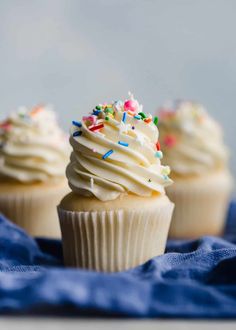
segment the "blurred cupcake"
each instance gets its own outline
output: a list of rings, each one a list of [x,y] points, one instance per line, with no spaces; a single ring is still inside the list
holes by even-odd
[[[164,152],[163,163],[171,165],[172,174],[175,184],[167,189],[167,194],[171,200],[176,204],[169,235],[174,238],[193,238],[205,235],[219,235],[223,233],[227,208],[232,187],[232,178],[228,169],[228,160],[229,152],[223,142],[221,127],[210,117],[202,106],[196,103],[185,101],[180,101],[169,107],[160,108],[159,117],[160,141],[163,152]]]
[[[130,98],[124,102],[118,101],[111,104],[104,104],[96,106],[92,113],[83,117],[81,121],[73,121],[70,142],[73,148],[70,163],[67,168],[67,178],[72,191],[61,202],[58,208],[62,234],[65,265],[104,271],[119,271],[133,267],[143,263],[149,259],[164,252],[173,206],[165,194],[164,187],[172,183],[168,176],[169,168],[161,165],[156,144],[158,140],[158,130],[151,116],[142,112],[142,107],[130,93]]]
[[[62,197],[68,190],[66,181],[64,177],[65,168],[69,158],[69,147],[66,136],[58,126],[56,121],[55,114],[49,107],[37,107],[30,111],[24,108],[20,108],[19,110],[11,114],[5,121],[0,123],[0,211],[16,224],[22,227],[32,235],[43,236],[59,236],[60,234],[56,210],[56,206]]]

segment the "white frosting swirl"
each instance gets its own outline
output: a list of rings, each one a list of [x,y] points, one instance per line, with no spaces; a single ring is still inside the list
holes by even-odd
[[[109,105],[97,106],[98,110],[95,109],[92,116],[84,117],[80,123],[73,122],[70,141],[73,148],[70,165],[68,165],[66,174],[68,179],[69,185],[74,192],[86,196],[94,196],[100,200],[105,201],[116,199],[122,193],[128,192],[143,196],[151,196],[153,192],[157,192],[161,194],[165,194],[164,187],[173,182],[168,178],[169,168],[161,166],[160,160],[157,154],[156,143],[158,139],[158,129],[151,119],[151,115],[147,115],[146,122],[137,112],[142,112],[142,108],[131,94],[131,98],[124,103],[120,101]],[[108,153],[108,157],[104,156]]]
[[[59,127],[57,123],[55,114],[48,105],[47,107],[36,107],[30,111],[25,108],[21,108],[17,111],[11,114],[4,122],[0,123],[0,177],[6,179],[11,179],[23,182],[46,181],[51,178],[56,179],[63,176],[69,156],[69,146],[66,135]]]
[[[188,101],[177,101],[172,106],[162,107],[159,112],[159,120],[160,138],[161,145],[164,155],[163,162],[170,165],[173,173],[177,175],[200,175],[215,169],[219,169],[223,167],[227,164],[228,156],[228,150],[223,142],[223,136],[221,128],[207,113],[205,109],[199,104]]]

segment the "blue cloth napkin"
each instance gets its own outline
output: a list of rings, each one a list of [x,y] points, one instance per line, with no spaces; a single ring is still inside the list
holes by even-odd
[[[0,216],[0,314],[42,314],[110,316],[139,317],[157,317],[174,318],[178,317],[191,318],[236,318],[236,202],[230,205],[225,238],[205,237],[192,241],[169,241],[167,247],[167,254],[154,258],[143,265],[125,272],[110,274],[93,272],[77,269],[67,269],[63,268],[61,241],[42,239],[34,239],[30,237],[22,230],[12,224],[2,216]]]

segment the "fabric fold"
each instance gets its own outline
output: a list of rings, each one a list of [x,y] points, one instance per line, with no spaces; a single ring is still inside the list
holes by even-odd
[[[39,239],[35,240],[27,235],[24,231],[7,221],[4,217],[0,215],[0,314],[38,314],[45,315],[108,316],[139,317],[192,318],[236,318],[236,203],[232,203],[230,207],[227,227],[231,231],[225,233],[225,238],[230,238],[231,242],[225,239],[208,236],[195,240],[188,241],[172,240],[168,242],[167,249],[168,253],[150,260],[143,265],[125,272],[109,274],[70,268],[65,269],[62,264],[61,243],[57,240]]]

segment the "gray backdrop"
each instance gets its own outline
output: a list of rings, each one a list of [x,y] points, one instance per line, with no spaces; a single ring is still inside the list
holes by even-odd
[[[127,91],[131,90],[144,106],[146,112],[153,112],[165,99],[178,98],[185,98],[197,100],[205,104],[211,114],[221,122],[225,130],[225,139],[232,149],[232,167],[236,175],[236,158],[234,154],[236,147],[235,135],[236,125],[235,93],[236,89],[236,40],[235,36],[236,24],[236,0],[230,0],[83,0],[0,0],[0,87],[1,103],[0,118],[20,105],[32,106],[37,103],[48,102],[54,104],[65,130],[69,128],[71,119],[77,119],[99,102],[126,97]]]

